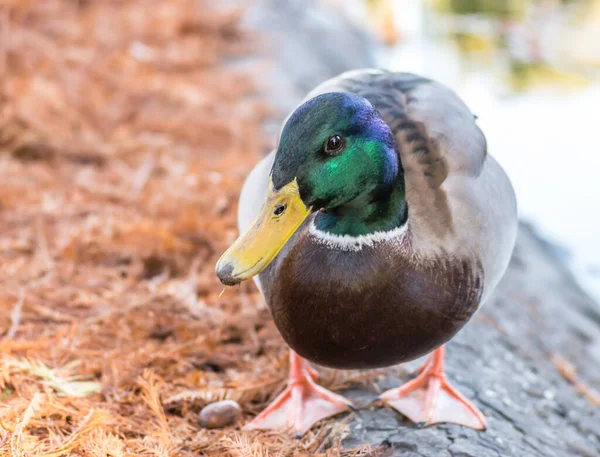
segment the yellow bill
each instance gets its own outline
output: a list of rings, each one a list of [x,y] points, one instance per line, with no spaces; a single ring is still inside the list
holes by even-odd
[[[235,285],[260,273],[270,264],[293,234],[310,214],[311,209],[307,208],[300,197],[297,181],[295,180],[275,192],[271,181],[266,200],[257,217],[247,231],[241,235],[221,257],[217,263],[216,268],[217,275],[223,284],[230,285]]]

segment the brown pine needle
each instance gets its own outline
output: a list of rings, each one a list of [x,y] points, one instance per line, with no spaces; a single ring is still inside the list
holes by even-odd
[[[18,299],[10,315],[11,322],[11,326],[6,335],[6,339],[13,339],[18,329],[19,325],[21,321],[22,312],[22,308],[25,298],[25,288],[21,288]]]

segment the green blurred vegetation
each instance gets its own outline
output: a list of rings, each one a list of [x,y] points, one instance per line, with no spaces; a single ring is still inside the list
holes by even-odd
[[[578,88],[599,77],[600,61],[600,47],[590,43],[600,43],[600,0],[426,0],[434,14],[434,33],[452,41],[463,57],[472,62],[482,62],[489,67],[491,61],[500,62],[496,67],[500,67],[507,85],[513,90],[522,91],[541,86],[559,86],[567,88]],[[444,22],[436,21],[435,17],[444,17]],[[447,28],[440,33],[440,24]]]
[[[545,3],[549,3],[548,0],[428,0],[440,11],[450,12],[459,15],[481,14],[501,18],[514,18],[523,17],[527,11],[532,5]],[[554,3],[561,5],[577,3],[590,3],[594,0],[555,0]]]

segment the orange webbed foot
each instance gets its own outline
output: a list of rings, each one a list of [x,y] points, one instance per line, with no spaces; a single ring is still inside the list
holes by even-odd
[[[485,430],[486,424],[483,414],[453,387],[447,381],[443,368],[444,347],[437,349],[428,361],[420,369],[416,378],[399,387],[384,392],[380,397],[382,401],[408,418],[419,425],[426,426],[438,423],[453,423],[479,430]]]
[[[295,433],[300,436],[307,432],[315,423],[325,418],[353,409],[352,404],[346,399],[314,383],[318,376],[317,372],[292,351],[290,355],[290,378],[286,389],[262,412],[250,423],[245,427],[249,429],[290,429]]]

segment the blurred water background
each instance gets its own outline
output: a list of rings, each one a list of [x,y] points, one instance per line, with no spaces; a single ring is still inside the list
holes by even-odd
[[[487,136],[489,152],[497,158],[508,172],[517,192],[521,218],[534,224],[549,241],[565,247],[564,252],[560,251],[583,287],[600,302],[600,114],[600,0],[344,0],[338,1],[352,18],[371,28],[385,44],[378,58],[381,67],[419,73],[443,82],[457,91],[478,117],[478,122]]]

